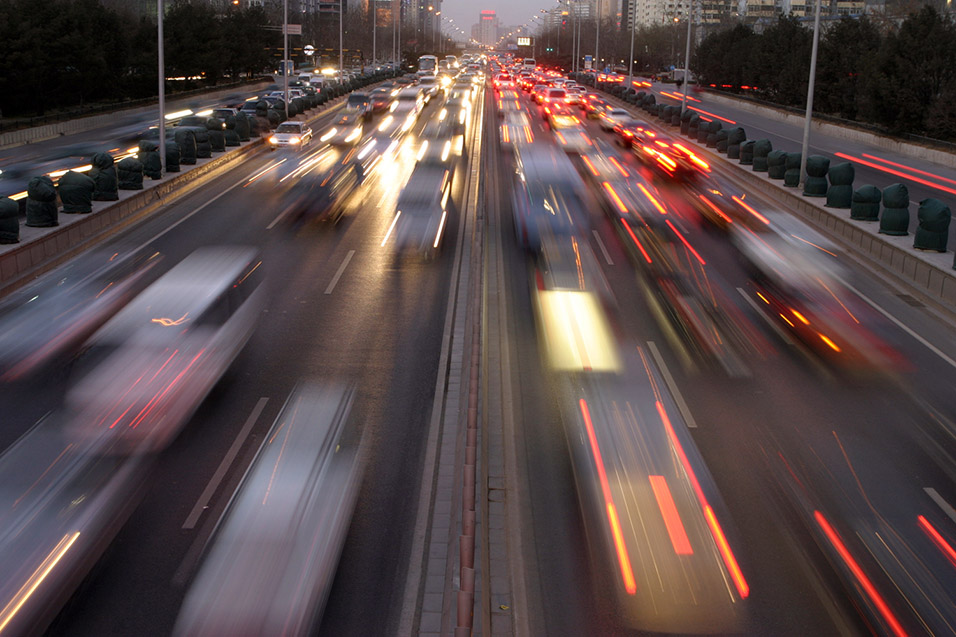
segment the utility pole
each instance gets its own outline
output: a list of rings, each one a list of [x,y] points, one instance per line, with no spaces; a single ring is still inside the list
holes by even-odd
[[[163,30],[164,8],[164,0],[157,0],[158,32],[158,92],[159,114],[159,152],[161,163],[161,175],[165,175],[166,165],[165,114],[165,81],[164,58],[164,34]]]
[[[814,29],[813,36],[809,77],[807,101],[801,153],[801,159],[799,183],[801,186],[805,183],[805,179],[807,160],[807,156],[809,149],[809,140],[812,117],[815,77],[815,71],[817,59],[820,20],[821,0],[816,0],[815,7]]]
[[[630,49],[628,69],[628,87],[629,89],[633,87],[633,57],[634,49],[635,21],[632,8],[628,14],[631,21],[631,26]]]
[[[682,102],[681,107],[681,114],[685,113],[687,106],[687,94],[689,82],[689,61],[691,37],[691,32],[693,13],[693,0],[689,0],[690,5],[687,17],[688,22],[686,47],[684,65]]]
[[[339,0],[339,73],[340,81],[344,71],[344,67],[343,63],[344,61],[343,38],[343,0]]]
[[[600,33],[601,11],[601,0],[595,0],[596,36],[595,44],[594,63],[596,68],[599,64],[599,37]]]
[[[288,84],[288,77],[289,73],[288,69],[289,59],[288,34],[288,0],[283,0],[283,30],[284,50],[282,64],[283,87],[284,95],[284,110],[285,108],[284,120],[288,120],[289,89]]]
[[[373,72],[376,65],[376,37],[377,15],[377,0],[371,0],[372,14],[372,33],[373,37],[372,44],[372,60]]]

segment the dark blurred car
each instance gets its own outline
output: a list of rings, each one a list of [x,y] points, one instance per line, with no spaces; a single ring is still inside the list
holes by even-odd
[[[378,87],[371,92],[369,99],[372,113],[382,112],[388,108],[391,102],[391,89],[383,87]]]
[[[174,126],[189,127],[187,126],[206,128],[206,121],[210,118],[202,116],[193,115],[184,117],[176,122]]]
[[[372,106],[369,94],[358,92],[352,92],[349,96],[343,108],[343,112],[357,115],[363,119],[370,117],[372,113]]]
[[[553,235],[564,236],[579,235],[586,230],[587,219],[580,217],[587,209],[581,197],[585,189],[584,183],[571,162],[564,153],[553,147],[530,144],[517,147],[512,193],[512,203],[516,235],[519,245],[535,253],[539,250],[545,237]]]
[[[211,117],[219,120],[224,123],[229,116],[234,116],[238,114],[238,110],[234,108],[218,108],[213,110]]]
[[[308,173],[299,178],[290,189],[288,197],[292,208],[292,219],[310,221],[327,219],[336,223],[345,212],[345,206],[349,197],[356,189],[362,180],[359,166],[350,160],[343,160],[337,162],[325,172]]]
[[[632,120],[624,122],[618,122],[613,128],[613,130],[617,144],[625,148],[631,148],[635,136],[640,134],[644,131],[646,124],[638,120]]]

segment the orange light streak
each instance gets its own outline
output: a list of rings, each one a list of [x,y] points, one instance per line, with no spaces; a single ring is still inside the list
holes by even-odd
[[[676,228],[671,222],[670,220],[666,220],[667,224],[678,237],[681,241],[696,258],[701,265],[707,265],[705,261],[699,254],[691,245],[687,240]]]
[[[731,198],[742,207],[753,215],[759,220],[768,226],[770,223],[769,219],[768,219],[746,203],[742,199],[735,195]]]
[[[819,510],[814,512],[814,518],[823,531],[827,538],[837,551],[852,573],[888,624],[894,635],[898,637],[905,637],[907,634],[875,587],[849,552],[839,536]]]
[[[607,192],[608,192],[621,213],[627,213],[628,211],[626,207],[623,203],[619,196],[613,188],[608,182],[603,182],[603,186]]]
[[[949,179],[932,173],[914,168],[865,153],[861,156],[891,165],[912,172],[925,175],[929,177],[950,183],[956,184],[956,180]]]
[[[919,524],[955,567],[956,565],[956,551],[922,514],[917,517]]]
[[[693,551],[671,493],[664,477],[659,475],[650,475],[649,479],[663,517],[673,548],[678,555],[692,555]]]
[[[595,463],[606,504],[609,521],[612,532],[626,591],[632,595],[636,593],[636,583],[613,500],[600,450],[597,441],[587,403],[583,398],[578,401],[584,420]]]
[[[657,209],[662,215],[666,215],[667,211],[659,201],[647,190],[643,184],[638,184],[638,187],[645,195]]]
[[[838,152],[834,155],[881,171],[892,175],[897,176],[952,194],[956,195],[956,189],[949,188],[914,176],[909,174],[894,170],[881,165],[848,155],[843,153]]]
[[[730,124],[737,124],[737,122],[733,120],[719,116],[699,108],[692,106],[688,105],[687,108],[716,119],[726,122]]]
[[[625,178],[629,176],[629,174],[625,168],[621,165],[615,157],[609,157],[610,161],[618,170]]]
[[[732,219],[724,213],[712,202],[708,198],[702,194],[700,194],[699,197],[710,209],[714,211],[717,215],[728,223],[732,223]]]
[[[722,530],[710,505],[705,505],[704,510],[704,514],[722,557],[729,571],[737,589],[741,597],[745,598],[749,596],[749,586],[744,578],[740,568]]]
[[[644,257],[647,263],[652,263],[652,260],[644,248],[639,241],[630,227],[624,219],[620,219],[622,224],[630,236],[634,243],[638,248]]]

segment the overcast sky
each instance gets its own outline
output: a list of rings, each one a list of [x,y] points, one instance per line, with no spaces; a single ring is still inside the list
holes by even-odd
[[[442,0],[442,12],[450,17],[470,37],[472,25],[477,23],[480,10],[494,10],[499,18],[499,23],[505,26],[516,26],[529,22],[538,11],[555,5],[556,1],[542,0]]]

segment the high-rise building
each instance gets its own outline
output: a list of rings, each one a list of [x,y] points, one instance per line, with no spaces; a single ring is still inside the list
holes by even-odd
[[[498,38],[499,20],[494,10],[480,10],[479,19],[476,25],[477,29],[472,31],[477,33],[476,40],[481,44],[487,46],[495,46]]]

